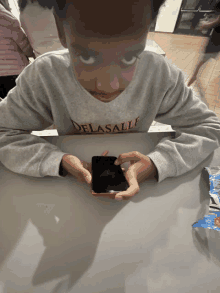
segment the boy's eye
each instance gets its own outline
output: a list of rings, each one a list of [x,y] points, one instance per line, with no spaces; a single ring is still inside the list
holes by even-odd
[[[79,58],[82,62],[88,65],[92,65],[94,62],[95,64],[96,58],[91,56],[87,57],[82,57],[84,56],[80,55]]]
[[[127,57],[122,59],[122,62],[126,64],[124,65],[129,65],[127,66],[133,65],[136,61],[138,57],[137,56],[133,56],[131,57]],[[132,61],[126,61],[126,59],[130,59]]]
[[[87,57],[80,55],[79,58],[81,61],[82,62],[87,65],[91,65],[95,63],[96,62],[96,58],[92,56]],[[122,61],[125,65],[129,66],[134,64],[136,61],[138,57],[139,56],[134,56],[130,57],[127,57],[122,59]]]

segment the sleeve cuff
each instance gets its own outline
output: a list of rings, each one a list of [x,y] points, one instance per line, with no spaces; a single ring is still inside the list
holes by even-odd
[[[63,169],[61,162],[62,162],[62,157],[67,153],[65,153],[58,151],[50,151],[44,158],[41,163],[40,168],[40,175],[41,177],[50,176],[54,176],[61,177],[61,178],[65,177],[68,173],[67,171]]]
[[[64,169],[62,164],[62,160],[61,159],[59,171],[59,176],[64,177],[66,177],[68,173],[68,171]]]
[[[158,183],[162,182],[165,179],[169,177],[175,177],[177,173],[175,164],[170,156],[166,153],[162,153],[156,150],[147,155],[153,162],[155,165],[157,169],[158,174],[158,178],[157,179]]]

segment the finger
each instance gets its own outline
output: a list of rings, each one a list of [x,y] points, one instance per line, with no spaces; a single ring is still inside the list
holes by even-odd
[[[123,199],[127,200],[131,198],[140,191],[139,184],[136,188],[136,185],[132,185],[134,186],[130,186],[126,191],[116,194],[115,199],[118,200],[123,200]]]
[[[80,183],[85,182],[85,180],[84,176],[80,173],[79,174],[77,177],[77,181]]]
[[[139,192],[140,188],[138,183],[136,173],[133,171],[131,170],[126,173],[126,178],[129,184],[129,188],[126,191],[120,192],[116,195],[115,199],[118,200],[122,200],[124,197],[125,199],[127,198],[129,199],[130,198]]]
[[[145,157],[144,155],[136,151],[134,151],[132,152],[120,154],[116,161],[115,160],[114,164],[119,165],[120,165],[126,162],[130,162],[132,160],[136,162]]]
[[[92,165],[93,164],[89,163],[88,170],[90,173],[91,175],[92,173]]]
[[[82,183],[83,182],[87,182],[89,185],[91,181],[91,176],[90,171],[88,175],[88,171],[86,174],[85,171],[81,171],[81,172],[78,171],[75,176],[78,182]]]
[[[95,193],[92,189],[91,191],[92,195],[98,197],[106,197],[111,199],[115,199],[115,196],[117,192],[111,193]]]
[[[110,151],[105,150],[107,151],[105,151],[100,155],[103,156],[107,156],[109,152]]]
[[[90,175],[92,175],[92,164],[90,163],[84,162],[86,161],[81,161],[81,164],[84,166],[82,167],[89,171]],[[83,181],[84,182],[85,182],[84,178]]]
[[[87,169],[88,165],[88,163],[82,160],[80,160],[81,164],[82,164],[83,168]]]
[[[79,182],[83,182],[85,181],[89,184],[91,184],[92,178],[91,173],[87,170],[89,169],[87,169],[81,165],[76,169],[79,171],[77,175],[77,180],[79,180]]]
[[[71,156],[68,161],[68,165],[67,163],[68,168],[68,172],[72,174],[74,177],[78,178],[79,175],[80,177],[80,173],[82,174],[85,179],[86,182],[91,182],[91,175],[89,171],[83,167],[83,163],[77,157]]]

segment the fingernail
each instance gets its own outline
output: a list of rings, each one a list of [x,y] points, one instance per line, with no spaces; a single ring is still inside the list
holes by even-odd
[[[114,164],[117,165],[119,165],[119,163],[117,159]]]
[[[116,197],[114,198],[118,201],[121,201],[122,199],[122,197],[118,196],[120,197]]]

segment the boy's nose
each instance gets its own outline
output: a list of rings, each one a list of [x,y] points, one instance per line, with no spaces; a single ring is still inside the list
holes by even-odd
[[[97,92],[112,93],[117,91],[118,89],[119,91],[120,85],[119,80],[116,74],[111,78],[112,77],[108,75],[110,74],[106,74],[103,76],[98,76],[97,79]]]
[[[110,84],[111,86],[114,90],[120,89],[119,88],[119,81],[116,75],[114,75],[114,77],[113,82],[112,80]]]
[[[104,66],[98,70],[96,72],[96,81],[97,91],[101,92],[105,92],[112,93],[118,91],[120,87],[120,83],[119,79],[121,75],[121,71],[120,66],[119,66],[113,62],[110,64],[103,64]]]

